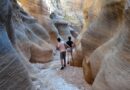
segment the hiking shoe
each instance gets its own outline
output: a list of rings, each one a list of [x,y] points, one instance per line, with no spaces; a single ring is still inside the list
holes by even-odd
[[[63,70],[65,68],[63,67],[62,66],[60,70]]]

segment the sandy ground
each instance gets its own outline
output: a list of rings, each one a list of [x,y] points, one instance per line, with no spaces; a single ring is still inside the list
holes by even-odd
[[[69,65],[68,64],[66,68],[63,69],[65,70],[60,70],[61,65],[60,64],[59,53],[57,52],[58,53],[54,56],[54,60],[51,62],[44,64],[34,64],[34,66],[38,67],[40,71],[39,72],[38,77],[40,77],[40,81],[41,81],[39,85],[38,85],[37,86],[37,90],[91,90],[91,86],[86,83],[83,77],[83,73],[82,68],[77,67],[73,67]],[[42,86],[40,86],[40,84],[42,84]],[[39,84],[38,83],[37,81],[36,83]]]

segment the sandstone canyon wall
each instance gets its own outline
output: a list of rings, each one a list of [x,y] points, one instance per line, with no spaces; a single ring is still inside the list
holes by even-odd
[[[37,69],[36,67],[32,66],[33,65],[29,62],[38,62],[43,63],[48,62],[52,60],[53,52],[53,50],[50,41],[49,31],[45,30],[47,29],[42,26],[44,25],[40,25],[36,19],[31,16],[20,7],[16,0],[1,0],[0,3],[0,46],[1,44],[0,51],[0,61],[1,59],[0,70],[1,71],[0,82],[2,83],[0,87],[5,90],[6,89],[15,90],[13,89],[22,90],[35,90],[35,86],[33,82],[35,81],[39,83],[40,81],[36,75]]]
[[[13,36],[15,31],[14,30],[13,28],[9,28],[7,27],[12,27],[11,24],[12,26],[11,15],[11,8],[13,8],[12,4],[16,2],[12,2],[9,0],[1,0],[0,3],[0,10],[1,8],[0,13],[0,46],[1,44],[0,51],[0,58],[1,56],[0,61],[1,61],[0,68],[1,66],[0,71],[0,84],[1,82],[0,88],[5,90],[10,89],[17,89],[21,90],[26,89],[35,90],[32,85],[31,78],[29,77],[29,73],[28,73],[26,68],[23,63],[22,58],[18,57],[21,55],[19,55],[14,47],[15,41],[15,36]],[[7,32],[11,32],[12,33],[7,33]],[[10,24],[7,23],[9,22]],[[10,18],[7,18],[8,17]]]
[[[58,35],[58,32],[56,28],[50,18],[50,15],[49,10],[46,4],[45,0],[35,0],[31,1],[27,0],[20,0],[21,6],[31,15],[37,19],[39,23],[43,26],[47,34],[49,34],[48,37],[49,35],[48,39],[51,39],[49,40],[53,43],[51,44],[56,44],[56,39]]]
[[[49,12],[46,5],[43,1],[37,0],[20,0],[21,6],[19,6],[16,0],[1,0],[0,3],[0,46],[1,44],[0,51],[0,61],[1,59],[0,68],[0,84],[1,82],[0,88],[5,89],[9,88],[13,90],[15,89],[20,90],[35,90],[36,86],[37,85],[33,83],[41,84],[42,89],[42,83],[36,74],[38,71],[35,67],[31,65],[30,61],[33,62],[38,62],[43,63],[48,62],[52,60],[53,52],[52,43],[56,45],[56,40],[57,36],[61,36],[64,39],[66,39],[66,35],[71,35],[70,31],[65,31],[68,27],[66,23],[60,19],[57,19],[60,21],[54,21],[49,18]],[[78,38],[76,50],[74,54],[74,58],[71,64],[77,66],[82,66],[85,79],[88,83],[92,84],[92,90],[130,90],[130,85],[129,87],[130,79],[130,58],[129,56],[130,52],[129,47],[130,29],[129,31],[130,25],[130,5],[129,0],[85,0],[84,5],[84,26],[82,31]],[[30,14],[24,11],[23,8],[29,12]],[[56,28],[54,24],[59,24]],[[35,18],[31,17],[32,14]],[[63,31],[62,28],[66,28]]]
[[[83,32],[81,32],[80,41],[81,39],[81,46],[80,50],[83,54],[83,60],[82,64],[85,78],[87,82],[92,84],[92,89],[95,90],[129,90],[130,88],[128,84],[129,82],[129,65],[130,67],[128,52],[129,54],[129,49],[127,45],[129,45],[129,23],[128,25],[129,19],[129,0],[109,0],[111,1],[105,0],[91,0],[89,6],[88,4],[84,4],[88,6],[83,7],[86,9],[84,11],[86,20],[85,22],[85,26]],[[86,0],[86,3],[89,2],[89,0]],[[85,27],[87,28],[85,31]]]
[[[46,0],[47,3],[49,7],[50,12],[57,12],[62,15],[63,15],[65,20],[69,21],[71,24],[71,25],[75,26],[78,31],[81,30],[81,29],[83,25],[82,20],[83,22],[83,12],[82,14],[83,2],[85,0]],[[74,5],[76,6],[73,6]]]

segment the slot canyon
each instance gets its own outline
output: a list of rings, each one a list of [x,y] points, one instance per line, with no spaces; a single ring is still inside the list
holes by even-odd
[[[129,44],[130,34],[129,28],[130,22],[130,0],[0,0],[0,90],[130,90],[130,54],[130,48]],[[66,45],[68,41],[68,37],[71,37],[72,42],[72,46]],[[61,49],[65,49],[65,54],[64,66],[62,64],[62,59],[64,59],[64,56]],[[58,41],[59,37],[64,43]]]

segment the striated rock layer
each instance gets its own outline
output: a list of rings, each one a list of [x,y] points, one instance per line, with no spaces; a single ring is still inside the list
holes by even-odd
[[[117,31],[118,33],[118,29],[122,23],[121,23],[123,16],[122,17],[123,10],[122,1],[116,4],[111,3],[113,4],[112,5],[108,3],[107,4],[107,0],[106,2],[100,2],[101,5],[100,6],[98,10],[94,15],[96,15],[96,18],[90,22],[88,28],[86,32],[83,36],[81,41],[82,45],[83,53],[84,51],[85,55],[83,66],[84,72],[86,75],[86,69],[85,71],[86,67],[88,61],[88,65],[89,65],[91,70],[90,70],[92,74],[92,76],[91,80],[95,78],[95,75],[97,71],[98,73],[97,67],[101,66],[100,65],[100,62],[98,60],[100,60],[100,58],[96,58],[98,59],[94,61],[90,59],[92,58],[90,57],[92,54],[98,47],[106,42],[112,38],[110,37],[113,37],[116,33]],[[89,82],[89,78],[86,77],[88,76],[85,76],[88,80]],[[95,5],[98,5],[99,1],[98,3]],[[87,75],[89,76],[88,73]]]
[[[25,67],[24,68],[24,64],[21,61],[21,59],[17,53],[16,51],[11,44],[10,40],[9,39],[6,31],[4,26],[2,25],[0,25],[0,46],[1,44],[0,53],[0,68],[1,66],[0,71],[0,88],[4,90],[9,90],[7,89],[13,90],[15,89],[20,90],[24,90],[26,89],[31,90],[35,90],[35,89],[32,84],[31,78],[30,78],[28,73]]]
[[[44,0],[32,0],[34,1],[26,0],[20,0],[20,2],[25,10],[37,19],[39,23],[43,26],[45,30],[48,35],[48,39],[50,39],[53,44],[56,44],[56,39],[58,35],[58,32],[56,28],[51,20],[49,16],[50,16],[50,14],[47,6]]]
[[[105,90],[129,90],[130,88],[129,84],[130,82],[129,80],[130,76],[129,72],[130,66],[129,60],[130,61],[128,53],[129,53],[129,27],[130,13],[129,8],[124,8],[123,7],[125,7],[125,3],[122,2],[122,6],[124,12],[123,14],[122,12],[123,17],[124,17],[121,25],[119,29],[119,33],[117,34],[111,39],[101,47],[97,50],[96,50],[95,55],[100,58],[100,61],[98,62],[101,62],[100,69],[99,69],[95,80],[93,84],[93,89],[96,90],[101,90],[103,88]],[[104,50],[105,50],[105,54],[104,52],[103,57],[100,57]],[[100,53],[96,53],[97,52],[102,52]],[[117,4],[116,2],[115,4]]]
[[[81,48],[80,50],[83,54],[83,63],[82,61],[83,70],[86,81],[92,85],[93,90],[129,90],[130,86],[128,85],[130,76],[129,72],[130,68],[129,57],[129,18],[130,17],[129,10],[129,0],[125,1],[126,0],[97,0],[93,0],[91,5],[90,6],[86,6],[86,10],[84,11],[86,18],[85,24],[86,30],[84,29],[79,38],[80,38],[81,42]],[[86,0],[86,2],[88,1],[90,0]],[[92,8],[87,8],[90,7]]]
[[[13,89],[22,90],[35,90],[35,85],[37,84],[32,83],[32,79],[41,83],[36,74],[37,71],[35,66],[34,68],[30,63],[29,61],[34,62],[39,62],[43,63],[51,61],[53,56],[52,47],[50,43],[50,37],[47,30],[41,25],[31,16],[27,13],[18,5],[16,0],[4,0],[0,1],[0,46],[1,44],[0,51],[0,62],[1,60],[0,68],[1,75],[0,73],[0,86],[2,90],[8,89],[15,90]]]

